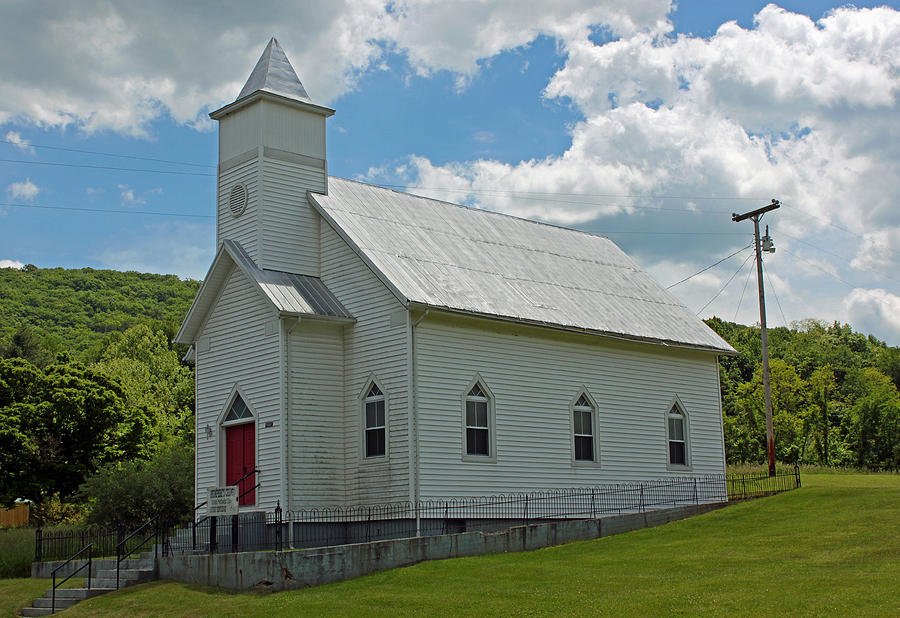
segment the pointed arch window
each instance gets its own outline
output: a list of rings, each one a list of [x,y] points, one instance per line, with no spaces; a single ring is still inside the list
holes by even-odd
[[[476,382],[467,393],[465,401],[466,415],[465,421],[466,433],[466,454],[472,456],[491,457],[490,420],[490,400],[481,384]]]
[[[222,422],[225,423],[254,418],[249,408],[239,394],[236,394],[233,402]]]
[[[677,402],[670,407],[667,416],[667,429],[669,466],[688,466],[688,441],[687,420],[684,412]]]
[[[595,444],[595,408],[583,392],[573,406],[574,452],[575,461],[588,462],[596,461]]]
[[[365,431],[364,440],[366,457],[380,457],[386,454],[386,418],[385,395],[376,383],[372,382],[364,399],[364,419]]]

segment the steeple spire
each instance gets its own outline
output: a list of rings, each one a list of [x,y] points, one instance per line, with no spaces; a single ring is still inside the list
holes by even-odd
[[[264,91],[297,100],[313,103],[276,38],[272,37],[236,100],[239,100],[257,91]]]

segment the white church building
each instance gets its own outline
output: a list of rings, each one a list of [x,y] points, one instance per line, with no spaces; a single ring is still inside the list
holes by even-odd
[[[219,124],[217,255],[175,340],[190,347],[196,370],[196,500],[202,503],[209,488],[240,482],[248,490],[241,500],[242,510],[300,509],[318,506],[378,504],[725,473],[725,460],[717,356],[735,351],[606,237],[421,197],[327,175],[326,121],[335,111],[312,101],[276,40],[272,38],[236,101],[210,114]]]

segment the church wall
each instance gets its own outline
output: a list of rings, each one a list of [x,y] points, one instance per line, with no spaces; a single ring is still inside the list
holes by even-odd
[[[343,433],[345,448],[345,478],[348,504],[364,504],[409,500],[409,471],[407,389],[407,325],[405,308],[328,224],[322,222],[322,279],[356,319],[356,324],[344,326],[344,395]],[[387,398],[387,454],[383,457],[366,459],[363,455],[363,390],[374,377]]]
[[[721,413],[716,356],[712,354],[622,342],[586,335],[578,335],[473,318],[452,318],[433,313],[416,328],[417,421],[418,425],[422,498],[479,495],[661,478],[679,474],[720,474],[725,472]],[[493,394],[495,460],[465,458],[463,413],[466,390],[478,375]],[[595,444],[598,448],[598,462],[575,462],[572,405],[584,388],[596,404]],[[676,396],[687,411],[689,459],[687,467],[668,466],[667,414]]]
[[[280,394],[278,329],[266,328],[266,323],[277,317],[243,273],[233,266],[222,290],[197,338],[195,367],[196,375],[196,504],[206,501],[206,488],[225,485],[224,429],[220,425],[235,386],[254,414],[256,425],[256,462],[260,471],[256,506],[241,508],[245,510],[273,509],[281,493],[280,425],[281,403]],[[207,437],[206,426],[211,428],[211,436]],[[271,421],[272,427],[264,426]]]

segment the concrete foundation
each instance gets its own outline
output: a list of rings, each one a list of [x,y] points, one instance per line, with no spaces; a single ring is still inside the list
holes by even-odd
[[[674,507],[640,513],[582,520],[567,520],[513,527],[499,532],[471,532],[400,539],[280,552],[263,551],[205,555],[170,555],[159,559],[159,576],[164,579],[219,587],[234,590],[288,590],[345,580],[383,570],[416,564],[423,561],[508,552],[527,551],[570,542],[599,538],[666,523],[723,507],[726,503]]]

